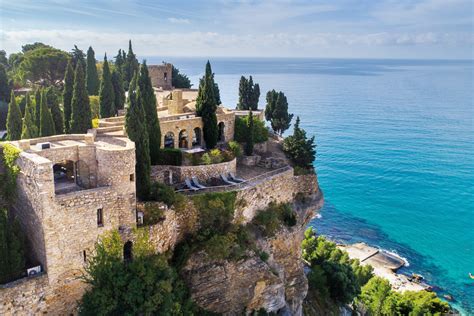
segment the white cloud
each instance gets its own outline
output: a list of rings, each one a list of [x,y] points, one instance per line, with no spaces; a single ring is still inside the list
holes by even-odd
[[[172,18],[168,18],[167,20],[172,23],[179,24],[190,24],[190,20],[186,18],[180,18],[170,17]]]
[[[194,32],[158,34],[144,33],[99,32],[84,30],[50,30],[33,29],[21,31],[0,31],[2,46],[8,53],[19,51],[22,44],[40,41],[68,51],[76,44],[81,48],[85,49],[90,45],[94,47],[97,56],[101,56],[105,51],[110,55],[115,54],[118,49],[126,47],[129,39],[133,42],[135,52],[140,56],[291,56],[295,57],[320,56],[322,51],[326,57],[342,57],[335,52],[342,51],[349,52],[353,49],[361,49],[372,56],[377,52],[377,48],[398,47],[429,47],[437,45],[456,50],[455,45],[462,45],[474,43],[473,37],[470,33],[463,36],[428,32],[412,34],[406,33],[395,33],[343,34],[335,33],[295,34],[287,32],[264,34],[228,34],[212,32]]]

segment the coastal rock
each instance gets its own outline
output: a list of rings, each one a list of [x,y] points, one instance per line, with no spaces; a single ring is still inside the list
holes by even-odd
[[[260,237],[255,240],[259,249],[266,252],[269,256],[265,262],[257,255],[250,251],[246,259],[238,261],[222,260],[211,260],[204,251],[193,254],[188,260],[183,270],[183,275],[190,289],[193,300],[201,307],[210,311],[227,315],[239,315],[262,309],[268,312],[281,312],[287,315],[302,315],[302,304],[308,289],[308,285],[301,256],[301,243],[304,237],[304,231],[310,219],[314,217],[323,202],[322,196],[319,192],[306,197],[305,201],[295,201],[294,208],[297,214],[297,225],[289,228],[283,226],[275,235],[269,238]]]

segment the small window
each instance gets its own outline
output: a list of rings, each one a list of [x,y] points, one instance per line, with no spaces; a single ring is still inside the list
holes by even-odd
[[[130,174],[130,182],[134,182],[134,174]]]
[[[84,263],[87,263],[87,257],[86,250],[83,250],[83,259]]]
[[[167,81],[167,72],[164,72],[164,80]]]
[[[97,223],[98,227],[103,227],[103,209],[101,208],[99,209],[97,209]]]

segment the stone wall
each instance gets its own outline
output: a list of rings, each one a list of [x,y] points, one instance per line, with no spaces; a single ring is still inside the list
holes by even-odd
[[[281,203],[285,203],[292,202],[298,193],[313,194],[318,192],[319,188],[316,175],[293,176],[293,168],[289,170],[279,173],[259,182],[258,184],[247,187],[237,192],[237,201],[238,206],[235,212],[235,220],[242,223],[247,223],[251,221],[258,211],[266,208],[270,202]]]
[[[77,299],[85,290],[86,284],[77,278],[56,287],[49,286],[47,274],[42,274],[37,276],[25,278],[0,286],[0,315],[39,315],[43,314],[60,315],[69,315],[77,313]]]
[[[151,179],[163,183],[170,184],[170,172],[173,183],[180,183],[184,182],[186,178],[190,179],[194,177],[198,178],[202,183],[212,178],[219,178],[221,174],[236,173],[236,160],[235,157],[232,161],[209,165],[189,166],[181,166],[159,165],[152,166],[151,171]]]
[[[166,90],[172,89],[172,64],[168,63],[164,63],[161,65],[149,65],[148,68],[149,74],[153,87],[157,87]]]

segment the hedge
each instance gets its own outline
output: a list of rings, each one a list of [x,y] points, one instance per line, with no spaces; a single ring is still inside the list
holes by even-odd
[[[182,151],[178,149],[166,148],[164,149],[160,149],[157,164],[160,165],[168,165],[181,166],[182,164],[183,156]]]

